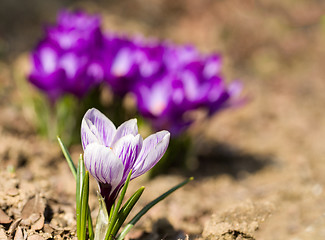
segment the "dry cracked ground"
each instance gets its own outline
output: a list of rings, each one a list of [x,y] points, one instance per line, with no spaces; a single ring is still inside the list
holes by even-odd
[[[141,185],[147,186],[145,192],[137,208],[143,206],[153,198],[192,174],[195,180],[150,210],[129,235],[127,239],[237,239],[292,239],[296,240],[325,239],[325,148],[324,144],[325,130],[325,32],[325,1],[310,0],[216,1],[209,0],[167,1],[52,1],[33,0],[28,2],[5,0],[0,3],[0,198],[0,239],[75,239],[76,224],[74,217],[74,181],[57,144],[36,135],[33,109],[26,97],[31,90],[24,77],[27,66],[27,53],[40,37],[43,23],[54,21],[57,10],[64,7],[83,8],[91,12],[100,12],[103,16],[103,28],[115,31],[167,39],[180,44],[192,43],[204,52],[216,51],[222,53],[224,61],[224,75],[228,80],[239,79],[244,83],[244,94],[249,101],[240,108],[225,111],[208,120],[200,120],[190,131],[193,141],[193,152],[191,157],[196,161],[196,167],[187,172],[177,169],[151,179],[145,176],[133,181],[130,188],[134,190]],[[92,181],[90,205],[94,218],[96,214],[96,184]],[[77,144],[70,149],[75,160],[81,152],[81,147]]]

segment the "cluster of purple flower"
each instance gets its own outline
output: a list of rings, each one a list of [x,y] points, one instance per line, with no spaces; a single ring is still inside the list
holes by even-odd
[[[177,134],[186,129],[194,120],[190,118],[185,113],[201,108],[207,109],[210,115],[221,109],[231,105],[238,101],[238,97],[241,90],[241,86],[240,82],[234,82],[227,87],[220,74],[221,63],[221,59],[219,55],[201,55],[195,48],[187,46],[183,47],[169,45],[164,50],[161,62],[164,70],[157,78],[157,76],[151,81],[140,81],[134,89],[137,98],[138,108],[141,114],[151,120],[153,125],[157,129],[169,129],[172,133]]]
[[[80,11],[74,12],[63,11],[58,15],[57,24],[46,29],[46,36],[38,45],[32,54],[33,69],[29,77],[31,82],[46,93],[51,101],[55,102],[58,98],[67,93],[73,94],[81,98],[93,87],[104,81],[108,83],[115,94],[122,96],[131,91],[136,97],[139,113],[151,121],[156,130],[168,129],[174,134],[178,134],[187,128],[194,121],[185,116],[187,112],[200,108],[206,108],[210,115],[221,109],[231,105],[238,100],[238,96],[241,90],[240,82],[233,82],[227,87],[220,73],[221,60],[219,55],[202,55],[195,48],[188,46],[176,46],[170,43],[147,40],[140,38],[132,39],[111,34],[103,34],[100,28],[100,18],[96,16],[90,16]]]
[[[32,62],[33,67],[28,79],[40,89],[45,92],[51,101],[55,102],[58,98],[67,93],[73,94],[81,98],[88,92],[91,87],[101,82],[104,76],[102,56],[103,36],[100,27],[100,18],[97,16],[89,16],[82,12],[76,12],[72,13],[67,11],[63,11],[59,13],[56,26],[47,27],[45,30],[46,34],[45,38],[38,44],[32,54]]]

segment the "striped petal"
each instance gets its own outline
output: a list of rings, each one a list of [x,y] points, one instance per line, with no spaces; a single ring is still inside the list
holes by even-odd
[[[167,149],[169,143],[170,137],[170,133],[167,131],[160,131],[147,137],[143,142],[143,146],[139,155],[133,168],[132,179],[137,177],[143,174],[152,168],[162,157]]]
[[[140,152],[142,148],[143,141],[141,136],[138,134],[135,136],[132,135],[132,133],[121,138],[114,144],[112,148],[116,156],[120,157],[119,158],[122,162],[124,166],[124,178],[126,178],[128,173],[133,167]]]
[[[134,136],[138,134],[138,132],[137,119],[132,119],[125,122],[118,127],[112,143],[113,146],[120,138],[121,138],[129,134],[130,134]]]
[[[88,144],[93,143],[97,143],[102,144],[108,147],[111,146],[114,136],[116,132],[116,129],[114,125],[106,116],[96,109],[92,108],[87,111],[82,121],[81,128],[81,136],[83,149],[85,150]]]
[[[120,185],[122,180],[123,176],[124,167],[121,161],[114,153],[111,149],[97,143],[90,143],[86,148],[84,152],[84,160],[86,168],[97,181],[104,184],[109,184],[112,186],[111,191],[114,191],[116,187]]]

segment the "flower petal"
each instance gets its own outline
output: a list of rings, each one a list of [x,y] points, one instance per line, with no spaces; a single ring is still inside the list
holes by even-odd
[[[132,169],[140,152],[142,148],[143,141],[142,137],[138,134],[135,136],[131,135],[133,134],[129,134],[121,138],[114,144],[112,148],[116,156],[120,157],[119,158],[122,162],[124,166],[124,178],[126,178],[128,173],[129,173],[130,169]]]
[[[133,167],[132,179],[137,177],[143,174],[149,170],[161,159],[165,152],[168,146],[170,137],[170,133],[169,132],[164,130],[151,135],[144,140],[142,149]]]
[[[84,152],[84,160],[86,168],[97,181],[104,184],[109,184],[112,186],[111,191],[114,191],[116,187],[120,185],[122,180],[123,176],[124,167],[121,161],[114,153],[111,149],[97,143],[90,143],[86,148]]]
[[[82,121],[81,128],[81,132],[82,144],[84,151],[88,144],[96,142],[100,144],[107,146],[105,147],[110,147],[116,132],[116,129],[114,125],[106,116],[96,109],[92,108],[87,111]]]
[[[115,135],[112,144],[113,145],[121,138],[129,134],[133,135],[134,136],[138,134],[138,132],[137,119],[132,119],[125,122],[118,127]]]

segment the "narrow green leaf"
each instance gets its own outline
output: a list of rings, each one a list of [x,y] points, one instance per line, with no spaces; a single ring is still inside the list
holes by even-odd
[[[67,149],[61,140],[59,136],[57,136],[57,139],[59,143],[61,149],[69,166],[72,173],[75,179],[77,178],[77,170],[75,165],[72,160],[71,156],[68,151]]]
[[[81,173],[81,163],[79,159],[77,171],[76,186],[76,212],[77,230],[77,234],[78,240],[80,237],[80,219],[81,213],[80,215],[81,204],[80,191],[82,184],[82,178],[79,176],[83,175]],[[81,178],[81,183],[80,181]]]
[[[91,216],[91,212],[88,204],[88,220],[87,218],[88,226],[88,232],[89,238],[90,240],[94,240],[94,236],[93,225]]]
[[[130,170],[130,171],[127,178],[125,183],[121,191],[120,195],[116,204],[114,208],[114,210],[111,219],[110,218],[109,226],[105,240],[109,239],[110,240],[114,237],[111,233],[112,230],[114,226],[117,219],[118,213],[125,195],[126,191],[127,188],[131,178],[132,170]]]
[[[84,240],[86,239],[87,231],[87,225],[88,213],[89,207],[88,209],[89,191],[89,172],[87,171],[86,170],[85,175],[83,181],[81,199],[81,214],[80,221],[81,219],[80,228],[80,240]]]
[[[77,184],[76,189],[76,203],[77,215],[80,216],[80,194],[81,196],[80,186],[82,186],[80,183],[80,179],[81,175],[77,175],[80,170],[83,170],[84,173],[84,168],[80,169],[78,168],[78,170],[73,162],[70,154],[66,147],[61,140],[57,135],[57,139],[59,143],[61,149],[69,166],[72,173],[75,179]],[[89,206],[88,207],[88,231],[90,240],[93,240],[94,238],[93,226]],[[80,229],[80,227],[78,224],[80,218],[77,217],[77,236],[78,234],[78,229]],[[79,161],[78,166],[80,165],[80,158]],[[79,157],[82,159],[82,156]]]
[[[94,240],[102,240],[105,238],[108,228],[108,219],[109,219],[107,210],[105,202],[103,198],[100,194],[98,194],[99,206],[99,211],[97,217],[95,231],[95,236]]]
[[[118,240],[124,240],[124,239],[127,234],[132,228],[134,225],[135,224],[128,223],[124,228],[123,230],[119,235],[117,239]]]
[[[126,219],[130,212],[138,201],[142,194],[145,188],[143,187],[141,187],[134,193],[124,205],[121,209],[118,214],[117,220],[115,224],[111,233],[112,236],[115,236]]]
[[[83,159],[83,155],[81,153],[79,157],[80,173],[80,177],[79,175],[81,182],[82,180],[83,178],[84,180],[85,173],[86,171]],[[81,193],[81,188],[80,190],[80,195]]]
[[[83,202],[82,195],[85,176],[85,168],[82,154],[80,154],[78,165],[77,173],[76,196],[76,203],[77,231],[77,236],[79,236],[78,233],[81,234],[83,233],[81,232],[83,227],[81,224],[82,224],[82,210],[83,212],[82,206]],[[89,180],[89,172],[88,174],[88,182]],[[89,188],[88,191],[89,193]]]
[[[112,217],[115,207],[115,203],[113,203],[112,208],[111,206],[109,217],[109,222],[112,218]]]
[[[142,216],[146,213],[155,205],[159,202],[166,198],[169,195],[178,189],[182,187],[195,178],[192,177],[175,186],[146,205],[131,221],[127,224],[123,230],[119,235],[117,239],[118,240],[123,240],[126,235],[131,229],[139,220]]]

